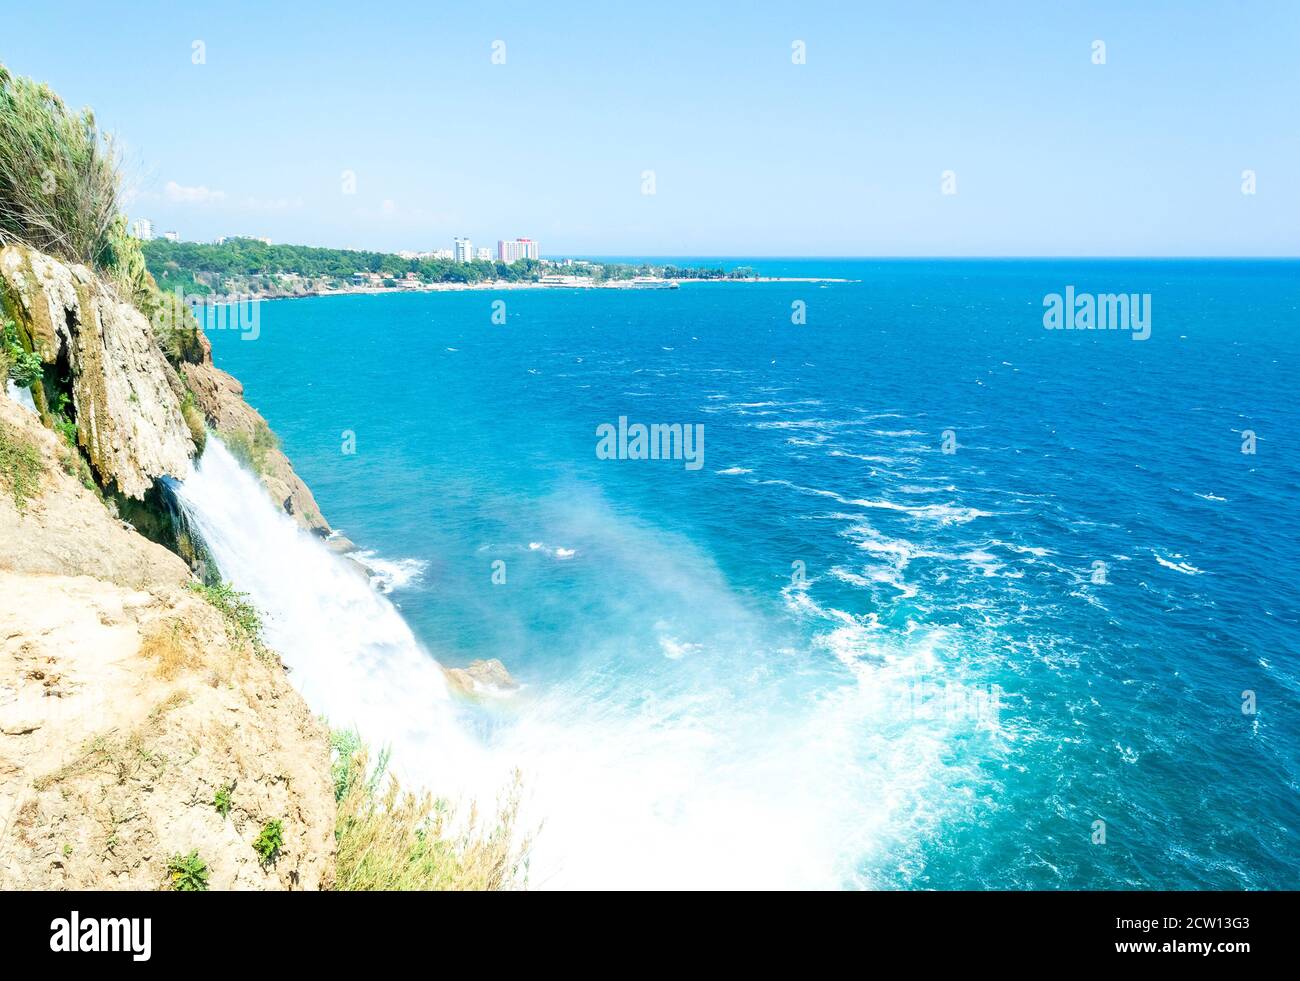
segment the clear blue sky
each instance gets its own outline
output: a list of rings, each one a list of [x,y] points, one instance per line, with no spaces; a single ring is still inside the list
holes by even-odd
[[[0,0],[0,58],[16,72],[47,81],[73,105],[90,104],[126,146],[135,197],[129,210],[194,240],[241,232],[289,242],[388,249],[449,247],[454,234],[485,244],[516,235],[539,239],[545,254],[819,255],[1300,255],[1300,1],[1218,0],[781,3],[405,3],[77,3]],[[1241,194],[1241,172],[1256,171],[1258,194]],[[944,170],[956,172],[957,195],[939,193]],[[807,64],[790,63],[794,40],[807,42]],[[342,171],[356,172],[356,194],[342,194]],[[656,194],[640,193],[644,170],[655,171]],[[506,64],[491,64],[493,41],[505,41]],[[1106,43],[1106,65],[1092,64],[1092,42]],[[192,64],[193,41],[206,45],[206,64]]]

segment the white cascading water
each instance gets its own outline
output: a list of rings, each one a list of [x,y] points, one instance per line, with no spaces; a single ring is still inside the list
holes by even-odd
[[[388,745],[401,772],[444,785],[459,785],[452,775],[464,767],[467,738],[456,723],[445,676],[390,601],[373,589],[359,567],[330,551],[321,540],[301,530],[291,517],[275,507],[256,478],[242,467],[217,437],[209,435],[204,453],[189,478],[171,483],[177,504],[226,579],[248,596],[263,615],[265,639],[291,670],[290,679],[315,711],[323,713],[333,727],[355,727],[375,749]]]
[[[17,386],[12,380],[7,380],[6,385],[6,391],[9,397],[35,415],[37,411],[30,389]]]
[[[892,727],[880,711],[880,692],[892,690],[906,658],[862,658],[859,679],[790,709],[764,696],[764,685],[727,689],[707,674],[712,664],[740,665],[742,679],[766,674],[749,653],[761,648],[761,624],[751,623],[730,640],[716,636],[717,612],[729,623],[745,624],[747,617],[707,558],[681,548],[656,554],[654,541],[628,528],[601,528],[602,538],[625,541],[658,582],[681,581],[683,593],[709,615],[698,624],[698,642],[670,650],[684,673],[658,692],[651,677],[610,678],[620,652],[592,637],[593,662],[568,681],[505,701],[496,725],[476,736],[458,713],[441,668],[415,637],[393,604],[356,568],[286,516],[216,437],[210,436],[203,457],[186,480],[170,482],[178,505],[226,579],[263,611],[267,641],[291,669],[290,679],[312,707],[336,727],[354,726],[373,747],[391,747],[394,769],[405,779],[462,802],[472,798],[486,816],[517,766],[524,777],[520,831],[537,832],[529,873],[530,887],[643,888],[829,888],[869,884],[855,859],[875,849],[894,824],[913,827],[934,821],[932,782],[942,778],[949,744],[942,734],[918,727]],[[854,634],[852,647],[869,642]]]

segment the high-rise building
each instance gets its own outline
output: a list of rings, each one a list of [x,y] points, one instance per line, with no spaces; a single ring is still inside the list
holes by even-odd
[[[453,252],[454,261],[459,263],[468,262],[473,259],[473,250],[471,242],[468,238],[462,238],[458,237],[454,239]]]
[[[132,235],[137,239],[143,241],[149,241],[153,239],[154,235],[153,222],[146,218],[137,218],[132,225]]]
[[[475,259],[482,261],[492,261],[492,251],[486,247],[480,247],[475,250]]]
[[[526,258],[536,260],[540,258],[538,245],[536,241],[525,238],[520,238],[512,240],[498,240],[498,260],[509,263]]]

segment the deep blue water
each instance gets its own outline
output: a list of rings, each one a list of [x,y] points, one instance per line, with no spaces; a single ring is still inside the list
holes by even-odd
[[[392,595],[429,649],[448,664],[499,656],[530,692],[564,691],[574,699],[652,721],[636,745],[670,734],[664,754],[699,734],[700,768],[645,764],[646,781],[674,774],[651,808],[685,839],[719,813],[743,813],[760,839],[817,838],[812,881],[889,888],[1300,888],[1300,674],[1297,670],[1300,560],[1296,532],[1300,263],[1259,261],[905,261],[732,259],[772,275],[846,277],[847,284],[688,284],[675,291],[510,291],[306,299],[262,304],[259,340],[213,332],[217,363],[241,379],[335,527],[385,559],[423,562],[422,574]],[[1065,289],[1152,294],[1152,336],[1043,330],[1043,297]],[[622,416],[633,422],[704,424],[704,463],[597,459],[596,427]],[[508,712],[480,721],[486,729],[515,725]],[[506,301],[507,324],[492,324],[492,301]],[[806,303],[807,325],[791,324],[792,302]],[[493,561],[505,562],[506,583],[492,583]],[[1255,454],[1242,453],[1244,430],[1256,433]],[[345,430],[355,433],[356,454],[342,453]]]

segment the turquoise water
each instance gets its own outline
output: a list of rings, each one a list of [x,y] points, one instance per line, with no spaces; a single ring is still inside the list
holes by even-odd
[[[393,599],[431,653],[449,665],[498,656],[525,688],[505,703],[466,712],[462,723],[487,745],[528,745],[540,771],[574,774],[545,801],[581,794],[583,808],[610,808],[599,840],[554,820],[571,882],[640,885],[679,861],[702,884],[939,888],[1300,888],[1297,626],[1300,566],[1294,523],[1300,263],[1248,262],[731,260],[769,275],[846,277],[851,283],[687,284],[677,291],[507,291],[306,299],[262,304],[259,339],[212,332],[217,362],[242,380],[334,526],[395,569]],[[1043,296],[1065,290],[1152,294],[1152,336],[1043,330]],[[598,460],[596,426],[629,422],[704,424],[704,465],[692,471],[680,460]],[[793,302],[806,303],[806,325],[791,324]],[[505,300],[506,324],[492,323],[494,300]],[[1242,453],[1244,430],[1256,433],[1255,454]]]

